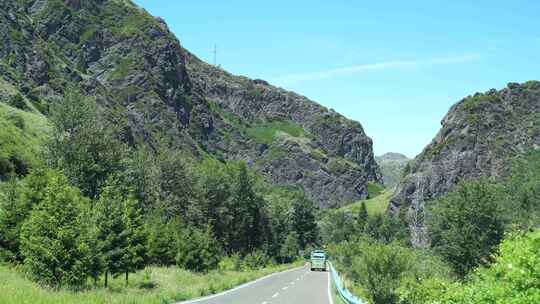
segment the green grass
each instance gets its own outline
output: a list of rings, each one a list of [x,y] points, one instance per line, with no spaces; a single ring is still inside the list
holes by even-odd
[[[375,198],[380,195],[385,191],[385,188],[382,186],[378,184],[370,182],[368,182],[368,195],[370,199]]]
[[[254,126],[246,129],[246,134],[257,142],[263,144],[269,144],[273,142],[279,132],[283,132],[293,137],[305,137],[306,133],[302,126],[289,121],[276,121],[272,122],[269,122]]]
[[[43,144],[49,129],[46,118],[41,115],[26,112],[13,108],[0,102],[0,176],[13,171],[18,164],[24,164],[24,166],[29,167],[36,165],[38,161],[38,156],[42,149]]]
[[[151,267],[130,276],[129,286],[126,287],[122,276],[111,281],[108,289],[100,287],[91,287],[87,290],[78,292],[66,290],[54,290],[43,288],[29,280],[19,271],[9,266],[0,266],[0,277],[2,281],[0,285],[0,303],[35,304],[65,304],[69,303],[88,304],[106,303],[111,304],[136,304],[140,303],[159,304],[170,303],[204,296],[230,289],[244,283],[272,273],[282,271],[300,265],[299,263],[276,266],[257,270],[239,272],[235,271],[214,271],[207,274],[192,273],[175,267],[163,268]]]
[[[361,206],[362,202],[365,202],[367,211],[370,216],[378,214],[385,213],[393,193],[390,191],[384,191],[384,190],[373,198],[361,201],[358,201],[349,205],[342,207],[342,209],[352,211],[350,212],[354,213],[358,212]]]

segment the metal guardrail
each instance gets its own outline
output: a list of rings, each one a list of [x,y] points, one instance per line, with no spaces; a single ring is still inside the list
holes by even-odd
[[[346,289],[341,278],[333,266],[331,262],[328,262],[330,270],[332,281],[341,299],[347,304],[367,304],[361,300]]]

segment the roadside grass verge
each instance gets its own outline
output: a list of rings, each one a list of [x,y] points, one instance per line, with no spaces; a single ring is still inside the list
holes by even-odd
[[[55,290],[41,287],[37,284],[27,279],[22,272],[10,266],[0,265],[0,277],[2,281],[0,285],[0,303],[35,304],[66,304],[70,303],[85,304],[143,304],[163,304],[192,299],[228,290],[242,284],[273,273],[282,271],[302,265],[304,261],[294,263],[269,267],[257,270],[237,271],[213,271],[206,274],[193,273],[174,267],[149,267],[130,276],[129,284],[126,288],[123,276],[110,280],[108,288],[88,286],[87,290],[79,291],[72,291],[65,289]],[[101,287],[103,282],[99,282]]]

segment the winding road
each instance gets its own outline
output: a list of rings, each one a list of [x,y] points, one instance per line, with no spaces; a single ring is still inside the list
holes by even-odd
[[[198,299],[177,303],[180,304],[281,304],[333,304],[330,295],[330,278],[328,272],[311,272],[308,265],[302,267],[271,275],[243,285],[229,291],[219,294]]]

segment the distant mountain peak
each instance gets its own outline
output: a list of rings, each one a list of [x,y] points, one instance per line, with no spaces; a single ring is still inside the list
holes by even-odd
[[[377,156],[376,159],[379,160],[385,161],[402,160],[408,160],[409,158],[403,154],[394,152],[387,152],[380,156]]]

